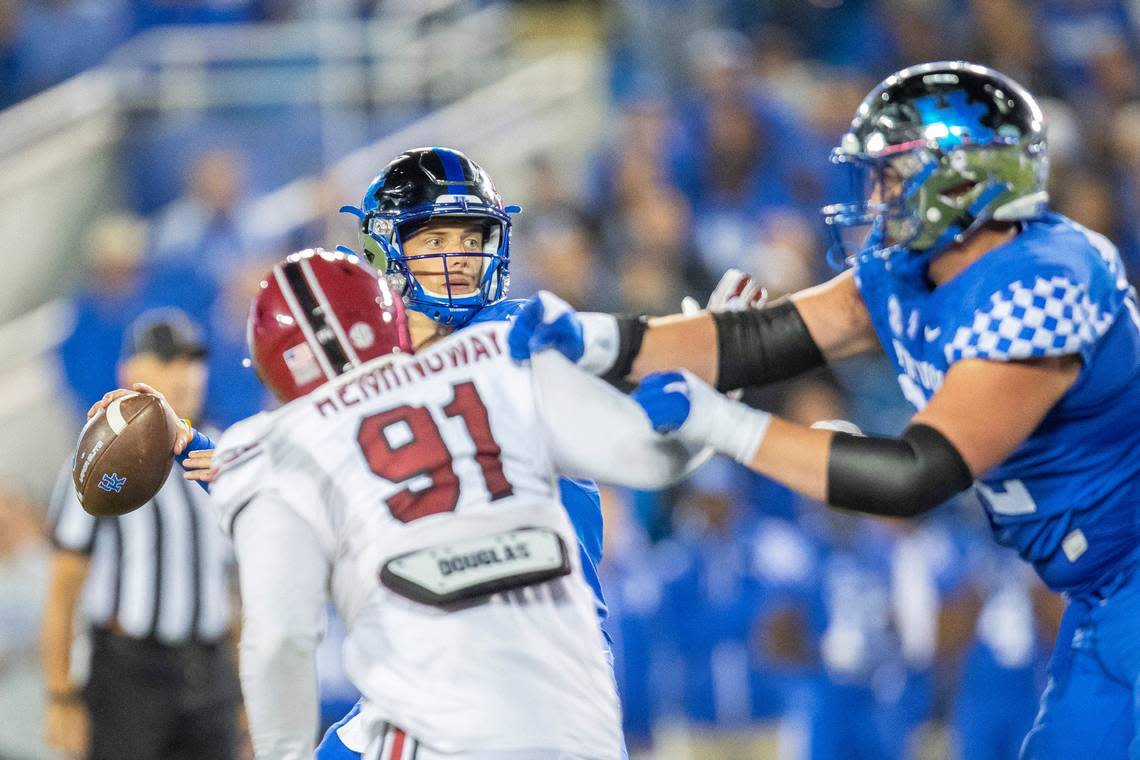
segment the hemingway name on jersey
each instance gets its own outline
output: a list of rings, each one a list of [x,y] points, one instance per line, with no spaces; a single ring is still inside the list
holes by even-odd
[[[439,373],[472,365],[495,359],[504,353],[499,332],[471,330],[457,335],[438,348],[428,349],[413,357],[398,356],[394,359],[388,358],[365,372],[354,377],[315,397],[314,403],[321,416],[338,413],[366,400],[379,397],[394,389],[398,389]]]

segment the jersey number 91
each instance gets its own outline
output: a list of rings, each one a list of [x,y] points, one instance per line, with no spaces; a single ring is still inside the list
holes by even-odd
[[[405,488],[387,499],[386,503],[393,517],[405,523],[433,514],[454,510],[459,500],[460,483],[452,465],[453,457],[430,410],[425,406],[402,405],[364,418],[358,430],[357,439],[372,472],[393,483],[407,483]],[[513,490],[503,471],[500,448],[492,436],[487,409],[472,381],[453,385],[453,399],[441,409],[447,417],[462,419],[475,446],[475,458],[480,467],[492,502],[512,495]],[[428,478],[431,484],[416,489],[409,481],[419,478]]]

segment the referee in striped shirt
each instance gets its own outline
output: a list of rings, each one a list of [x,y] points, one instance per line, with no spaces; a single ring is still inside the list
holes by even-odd
[[[42,655],[48,699],[46,727],[49,744],[71,756],[100,760],[227,760],[236,756],[239,689],[229,641],[231,630],[231,554],[202,488],[183,479],[181,468],[175,467],[154,500],[122,517],[92,517],[80,507],[67,466],[52,498],[51,531],[55,548],[43,627]],[[174,309],[145,313],[128,330],[118,371],[122,388],[144,381],[163,393],[180,416],[192,417],[201,409],[206,377],[204,347],[188,317]],[[71,678],[72,621],[80,601],[91,632],[91,657],[87,683],[81,690]]]

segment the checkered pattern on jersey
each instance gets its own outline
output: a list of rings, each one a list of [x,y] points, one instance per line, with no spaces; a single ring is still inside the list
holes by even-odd
[[[959,327],[945,347],[947,362],[952,363],[965,358],[980,358],[1011,360],[1078,353],[1091,345],[1107,331],[1113,322],[1113,315],[1100,309],[1091,299],[1085,286],[1062,276],[1047,278],[1037,277],[1031,286],[1019,281],[992,295],[988,304],[976,312],[970,327]]]

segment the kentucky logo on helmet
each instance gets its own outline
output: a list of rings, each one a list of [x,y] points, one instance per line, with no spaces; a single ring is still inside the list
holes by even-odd
[[[927,63],[902,70],[888,77],[865,98],[831,160],[849,170],[853,199],[827,206],[821,211],[833,241],[828,258],[849,263],[860,256],[889,256],[896,276],[923,275],[931,259],[950,244],[962,242],[987,221],[1007,222],[1035,218],[1047,208],[1044,115],[1034,98],[1017,83],[992,69],[961,61]]]
[[[994,132],[981,122],[981,118],[989,112],[984,104],[970,102],[968,93],[962,89],[938,95],[931,95],[918,98],[913,102],[923,124],[927,125],[927,137],[934,137],[943,149],[960,145],[965,142],[986,143],[994,138]]]

